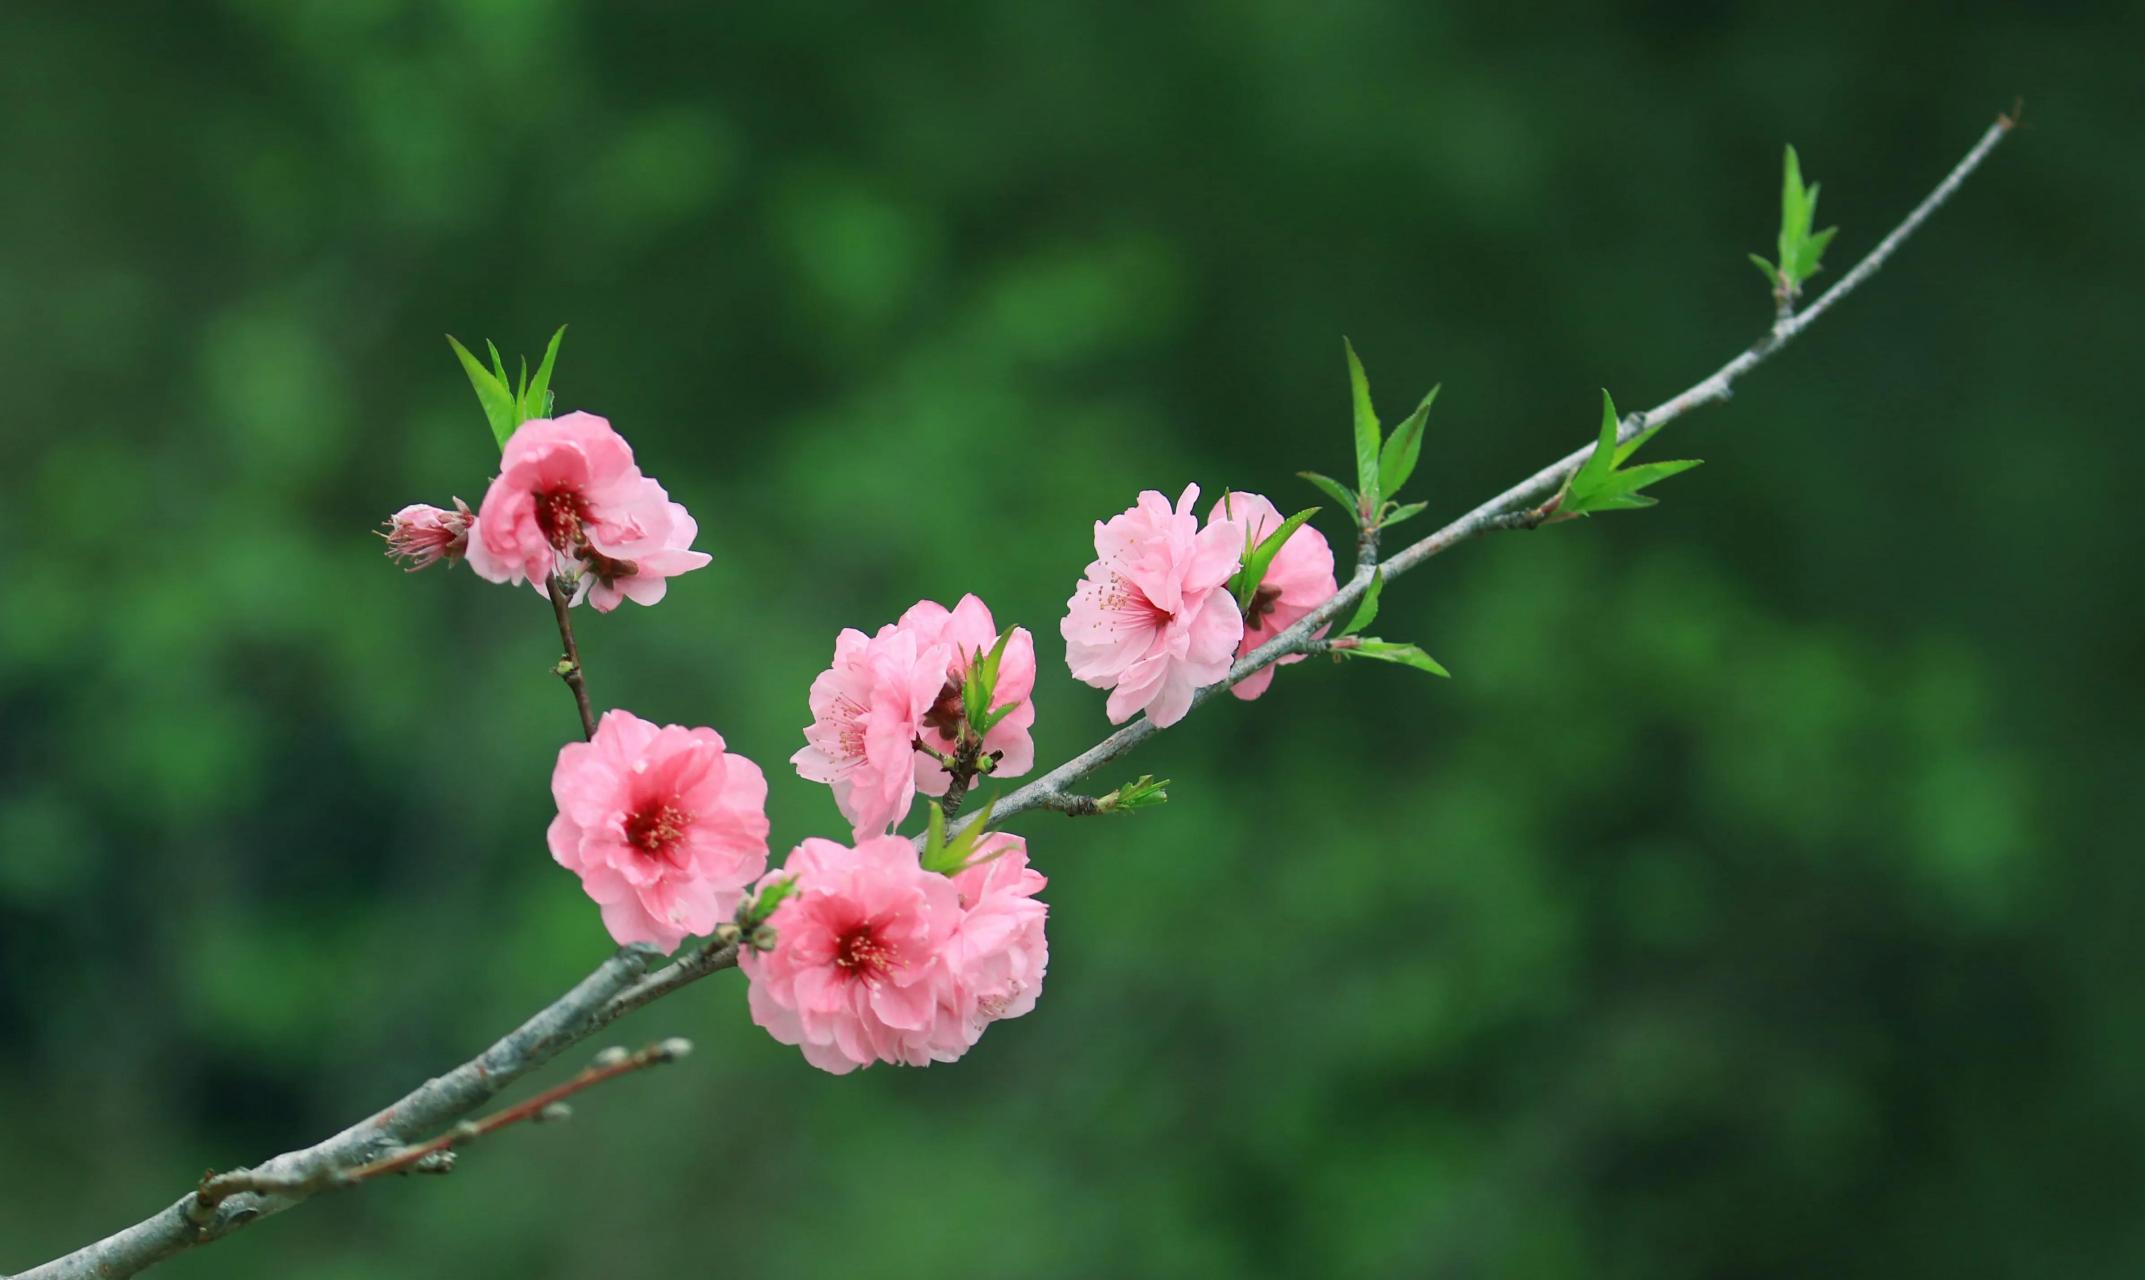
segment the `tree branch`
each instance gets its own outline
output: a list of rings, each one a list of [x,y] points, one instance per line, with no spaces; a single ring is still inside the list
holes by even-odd
[[[1734,383],[1792,340],[1877,271],[1909,236],[1956,190],[2015,126],[2015,116],[2000,116],[1942,182],[1866,256],[1802,313],[1777,321],[1767,333],[1711,375],[1653,409],[1629,415],[1619,423],[1618,440],[1627,440],[1648,427],[1663,425],[1699,407],[1730,398]],[[1527,504],[1549,496],[1590,457],[1596,445],[1589,443],[1388,558],[1380,572],[1389,580],[1483,532],[1531,526]],[[1033,809],[1058,807],[1053,801],[1072,784],[1121,757],[1160,730],[1144,715],[1060,766],[1001,797],[992,811],[996,822]],[[1334,597],[1239,661],[1222,682],[1198,690],[1192,701],[1193,709],[1282,657],[1309,653],[1316,633],[1358,605],[1374,574],[1366,558]],[[955,833],[974,820],[972,816],[949,826]]]
[[[470,1061],[422,1085],[384,1109],[312,1147],[277,1156],[248,1172],[282,1189],[265,1193],[237,1189],[204,1213],[196,1208],[197,1192],[190,1192],[162,1211],[111,1236],[16,1276],[13,1280],[108,1280],[129,1276],[196,1245],[219,1239],[251,1223],[305,1201],[319,1185],[323,1170],[358,1168],[444,1129],[490,1100],[514,1081],[592,1033],[611,1000],[634,985],[661,954],[648,946],[623,947],[564,995]]]
[[[631,1055],[616,1047],[599,1055],[597,1061],[577,1075],[522,1102],[472,1121],[463,1121],[430,1140],[396,1150],[354,1168],[323,1167],[301,1177],[246,1170],[202,1177],[187,1214],[198,1226],[212,1223],[221,1201],[241,1192],[296,1200],[386,1175],[413,1173],[444,1173],[452,1170],[456,1148],[522,1121],[564,1118],[563,1100],[595,1085],[651,1066],[678,1060],[691,1051],[690,1042],[678,1037],[649,1045]]]
[[[410,1150],[407,1144],[456,1122],[518,1078],[617,1018],[736,963],[737,946],[710,942],[653,974],[645,972],[654,950],[631,946],[616,953],[580,984],[478,1057],[425,1084],[382,1111],[311,1148],[274,1157],[206,1206],[192,1191],[164,1211],[80,1250],[18,1275],[13,1280],[115,1280],[300,1202],[344,1178]],[[1898,247],[1954,192],[2016,124],[2014,116],[2001,117],[1922,203],[1851,270],[1799,315],[1778,319],[1767,334],[1707,378],[1653,409],[1628,416],[1619,424],[1619,440],[1729,396],[1734,382],[1776,352],[1877,271]],[[1593,452],[1590,444],[1543,469],[1385,561],[1382,573],[1393,578],[1480,533],[1527,524],[1510,516],[1553,491]],[[1080,811],[1066,787],[1123,755],[1160,730],[1144,716],[1056,768],[1007,794],[994,807],[994,821],[1039,808]],[[1197,691],[1195,707],[1283,657],[1313,651],[1317,632],[1357,605],[1375,575],[1367,557],[1333,598],[1238,662],[1222,682]],[[593,737],[594,727],[561,589],[555,580],[549,588],[567,654],[560,672],[574,692],[586,733]]]

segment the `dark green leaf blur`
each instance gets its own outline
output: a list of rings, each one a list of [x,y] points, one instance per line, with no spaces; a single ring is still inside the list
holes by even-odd
[[[1469,7],[1341,2],[655,5],[493,0],[71,5],[31,0],[0,16],[0,1272],[23,1268],[170,1204],[196,1177],[316,1140],[473,1052],[584,973],[609,949],[594,909],[544,849],[552,757],[577,729],[545,600],[455,571],[398,572],[372,530],[404,503],[480,499],[498,450],[444,333],[535,358],[561,323],[557,406],[606,414],[698,522],[713,565],[580,628],[595,702],[714,728],[768,770],[777,849],[842,826],[827,795],[787,766],[836,632],[971,590],[1038,637],[1038,758],[1058,761],[1106,731],[1102,696],[1067,677],[1056,627],[1103,519],[1147,488],[1262,491],[1286,512],[1324,500],[1295,473],[1352,474],[1346,333],[1394,420],[1438,382],[1404,542],[1593,437],[1603,385],[1633,409],[1683,390],[1764,330],[1774,303],[1746,257],[1778,231],[1782,147],[1792,142],[1839,232],[1809,293],[1838,278],[2023,94],[2027,125],[1867,289],[1654,451],[1708,460],[1644,512],[1492,536],[1387,585],[1376,630],[1436,653],[1449,682],[1383,663],[1293,665],[1255,705],[1221,698],[1092,782],[1168,776],[1169,804],[1124,817],[1020,819],[1050,884],[1052,963],[1043,1002],[954,1066],[828,1078],[751,1026],[735,974],[645,1010],[541,1077],[556,1081],[605,1044],[691,1036],[691,1059],[584,1095],[572,1121],[480,1142],[451,1177],[395,1181],[323,1200],[167,1265],[161,1276],[1627,1277],[2145,1274],[2145,825],[2136,361],[2145,192],[2134,5]],[[1317,517],[1346,561],[1345,511]]]

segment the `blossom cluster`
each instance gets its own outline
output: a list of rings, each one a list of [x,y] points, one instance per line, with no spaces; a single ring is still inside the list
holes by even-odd
[[[1089,564],[1061,625],[1071,674],[1091,686],[1110,690],[1106,714],[1119,724],[1144,711],[1157,726],[1167,727],[1186,715],[1196,691],[1224,679],[1234,662],[1336,594],[1331,548],[1316,530],[1301,526],[1283,543],[1256,589],[1250,608],[1241,610],[1230,589],[1248,549],[1280,529],[1284,521],[1271,501],[1252,493],[1226,492],[1202,526],[1194,513],[1199,487],[1186,487],[1174,507],[1159,491],[1143,491],[1134,507],[1094,527],[1097,559]],[[1250,700],[1262,694],[1272,679],[1270,665],[1237,683],[1236,696]]]
[[[943,797],[963,768],[972,776],[1019,777],[1032,767],[1034,710],[1031,699],[1036,672],[1033,638],[1025,628],[1015,627],[1007,637],[988,702],[993,721],[986,729],[968,723],[962,692],[972,667],[996,647],[1001,636],[989,610],[975,595],[966,595],[950,610],[934,601],[921,601],[871,636],[846,628],[837,637],[832,666],[814,679],[808,696],[814,722],[804,730],[807,745],[791,757],[800,777],[829,785],[841,814],[852,823],[854,839],[884,833],[908,813],[916,792]]]
[[[606,713],[584,741],[561,747],[552,777],[551,855],[579,879],[614,941],[676,950],[689,936],[737,937],[754,1021],[821,1069],[840,1074],[875,1063],[919,1065],[958,1059],[994,1022],[1032,1009],[1047,969],[1045,878],[1030,865],[1024,839],[978,826],[946,845],[936,824],[928,850],[894,833],[921,791],[950,815],[979,780],[1021,777],[1034,766],[1036,646],[1025,627],[1002,630],[981,599],[965,594],[951,608],[924,599],[872,634],[845,628],[807,697],[813,720],[791,762],[802,778],[828,785],[852,842],[807,838],[769,872],[766,775],[710,728],[654,724],[622,709]],[[1253,493],[1228,492],[1200,519],[1193,485],[1173,504],[1155,490],[1095,529],[1095,553],[1060,625],[1071,675],[1108,692],[1107,716],[1119,724],[1142,712],[1163,727],[1183,717],[1199,691],[1227,679],[1233,664],[1335,594],[1333,555],[1324,538]],[[388,552],[414,569],[463,560],[488,581],[559,588],[600,611],[663,599],[669,578],[707,564],[692,517],[636,465],[631,449],[602,417],[571,413],[522,422],[505,437],[499,468],[477,509],[406,506],[388,522]],[[1238,697],[1259,697],[1273,676],[1269,665],[1235,683]]]
[[[603,417],[579,412],[523,422],[505,442],[498,473],[474,516],[457,498],[455,512],[417,504],[395,513],[387,535],[390,553],[408,560],[412,569],[464,559],[479,576],[497,583],[528,583],[543,593],[553,577],[570,586],[572,604],[587,602],[606,613],[628,598],[647,606],[663,599],[669,578],[706,565],[711,557],[691,549],[698,527],[683,505],[671,500],[661,484],[640,471],[626,442]]]
[[[1021,837],[996,833],[982,838],[970,863],[951,876],[924,869],[910,839],[877,835],[848,846],[825,839],[804,840],[770,881],[793,879],[794,886],[768,918],[779,941],[770,952],[747,951],[739,958],[749,982],[752,1019],[781,1043],[798,1046],[811,1064],[838,1075],[877,1062],[917,1066],[958,1059],[994,1021],[1026,1014],[1037,1001],[1048,960],[1044,904],[1036,898],[1046,879],[1029,866]]]

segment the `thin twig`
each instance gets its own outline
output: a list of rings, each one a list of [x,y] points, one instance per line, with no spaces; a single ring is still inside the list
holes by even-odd
[[[584,674],[570,618],[570,602],[561,580],[555,575],[547,579],[548,595],[552,605],[565,654],[556,669],[572,693],[584,731],[584,738],[592,741],[596,732],[596,720],[586,687]]]
[[[385,1108],[314,1146],[274,1157],[249,1172],[285,1187],[315,1187],[323,1170],[360,1166],[430,1135],[476,1110],[512,1083],[594,1032],[594,1019],[616,995],[631,988],[659,955],[652,947],[634,946],[618,950],[580,983],[476,1057],[418,1087]],[[253,1222],[304,1202],[306,1194],[240,1192],[224,1197],[211,1214],[196,1216],[193,1190],[167,1208],[112,1235],[17,1276],[13,1280],[108,1280],[129,1276],[196,1245],[217,1240]]]
[[[313,1147],[276,1157],[254,1171],[302,1187],[319,1180],[321,1168],[357,1168],[402,1148],[414,1133],[435,1131],[472,1111],[515,1079],[616,1018],[736,963],[736,947],[710,943],[653,974],[643,974],[651,950],[632,946],[617,953],[583,982],[477,1058],[426,1084],[378,1114]],[[13,1278],[17,1280],[117,1280],[305,1199],[305,1195],[241,1191],[223,1198],[205,1226],[192,1219],[193,1191],[164,1212]],[[1735,380],[1762,362],[1873,274],[2016,125],[2015,115],[2000,118],[1944,181],[1866,257],[1799,315],[1777,322],[1771,331],[1708,378],[1654,409],[1628,417],[1619,425],[1620,440],[1728,396]],[[1387,560],[1382,572],[1389,579],[1482,532],[1516,525],[1508,516],[1555,490],[1592,452],[1591,445],[1565,457]],[[1115,759],[1160,730],[1143,716],[1060,766],[1009,793],[994,806],[994,821],[1038,808],[1066,808],[1069,785]],[[1317,632],[1356,606],[1374,576],[1368,564],[1360,566],[1334,597],[1236,663],[1224,680],[1195,694],[1194,707],[1284,656],[1307,652]],[[553,582],[552,595],[586,732],[594,733],[561,594]]]
[[[1663,425],[1699,407],[1727,399],[1735,382],[1793,339],[1876,272],[1907,238],[1957,189],[2016,124],[2015,115],[2000,116],[1945,179],[1869,253],[1808,308],[1774,326],[1748,348],[1706,378],[1653,409],[1627,416],[1619,423],[1618,440],[1627,440],[1648,427]],[[1589,443],[1385,560],[1381,573],[1388,581],[1480,533],[1541,523],[1527,505],[1549,496],[1590,457],[1595,446]],[[1357,605],[1373,577],[1370,566],[1363,563],[1331,599],[1239,661],[1222,682],[1198,690],[1191,706],[1196,707],[1282,657],[1304,653],[1317,632]],[[1144,716],[1118,730],[1078,756],[1002,797],[993,810],[994,822],[1043,806],[1078,780],[1122,756],[1160,730]],[[951,824],[956,833],[973,817]]]
[[[1646,428],[1664,425],[1695,409],[1730,398],[1734,383],[1815,323],[1824,313],[1867,281],[1926,220],[1948,200],[2016,125],[2016,115],[2001,115],[1953,170],[1873,249],[1806,309],[1777,323],[1763,336],[1705,379],[1650,410],[1626,416],[1619,424],[1618,441],[1626,441]],[[1389,558],[1384,572],[1389,579],[1493,526],[1489,523],[1503,513],[1550,495],[1591,456],[1595,446],[1590,442]]]
[[[554,1110],[568,1097],[609,1080],[655,1065],[676,1061],[691,1051],[690,1041],[673,1037],[629,1054],[621,1050],[606,1051],[596,1062],[573,1077],[522,1102],[472,1121],[462,1122],[427,1141],[411,1145],[352,1168],[325,1167],[303,1177],[281,1177],[251,1170],[204,1176],[196,1190],[191,1215],[197,1223],[208,1223],[222,1201],[241,1192],[297,1198],[352,1186],[377,1177],[416,1172],[437,1173],[451,1171],[456,1148],[523,1121],[551,1118],[562,1113]]]

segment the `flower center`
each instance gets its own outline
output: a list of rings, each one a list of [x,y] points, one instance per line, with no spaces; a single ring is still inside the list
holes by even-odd
[[[894,958],[890,950],[882,945],[869,924],[858,924],[840,936],[834,950],[834,964],[848,975],[874,981],[883,976],[891,965]]]
[[[1156,630],[1164,629],[1174,620],[1175,614],[1156,605],[1138,585],[1119,575],[1113,574],[1109,588],[1102,602],[1103,609],[1110,612],[1130,615],[1143,627]]]
[[[682,838],[694,815],[681,809],[673,801],[644,807],[630,814],[625,821],[625,835],[627,842],[651,858],[668,856]]]
[[[541,531],[549,542],[560,551],[569,551],[582,539],[581,526],[587,514],[585,504],[579,494],[571,490],[541,492],[535,494],[535,518]]]

